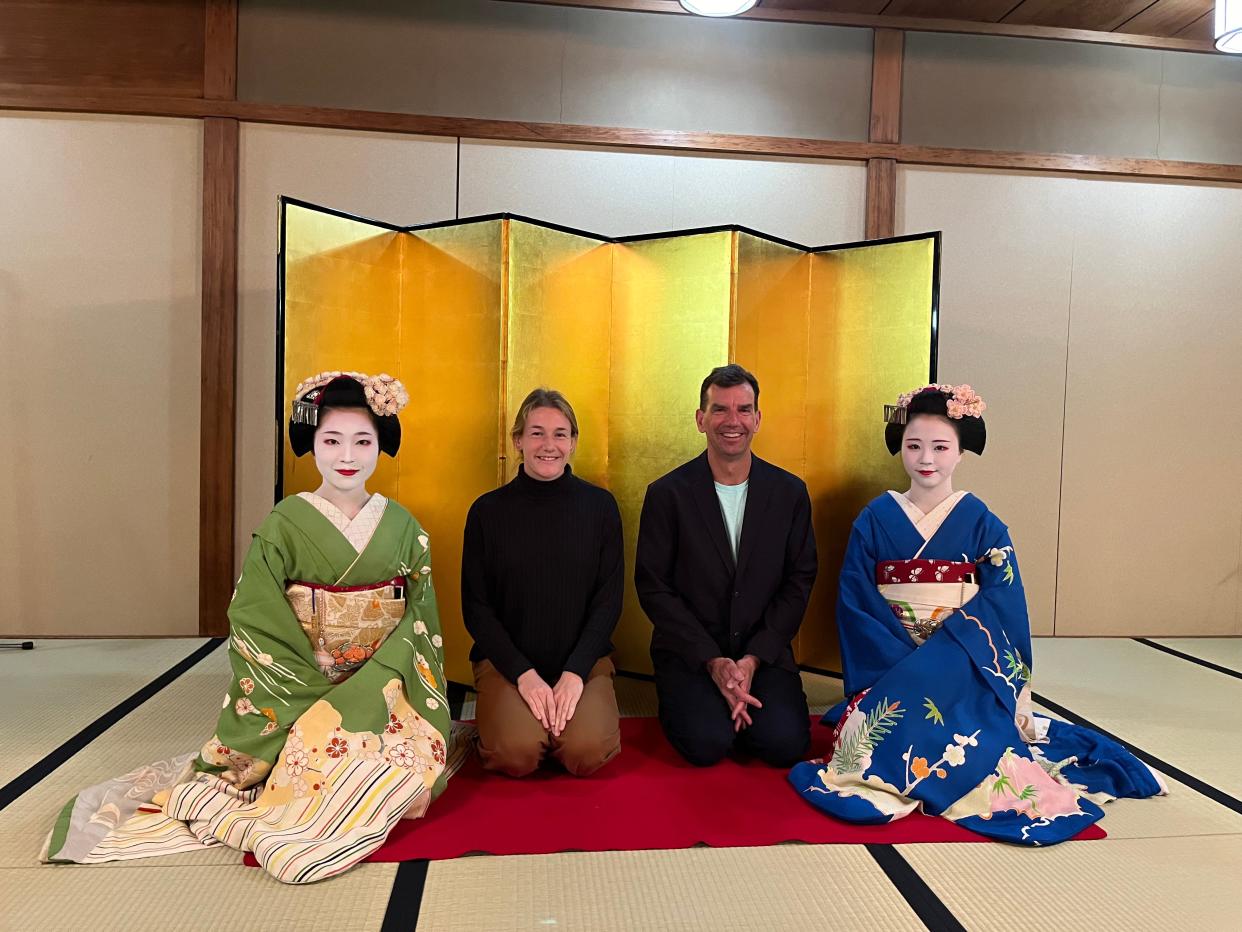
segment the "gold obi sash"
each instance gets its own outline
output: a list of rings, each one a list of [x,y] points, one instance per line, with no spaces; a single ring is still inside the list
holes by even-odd
[[[906,561],[883,561],[877,565],[877,588],[914,642],[919,645],[934,634],[953,611],[965,605],[978,593],[979,587],[975,580],[973,563],[914,559]]]
[[[340,586],[294,581],[287,585],[286,596],[302,628],[311,642],[320,671],[333,684],[346,679],[369,659],[399,623],[405,612],[404,590],[407,582],[402,576],[390,580],[362,586]]]

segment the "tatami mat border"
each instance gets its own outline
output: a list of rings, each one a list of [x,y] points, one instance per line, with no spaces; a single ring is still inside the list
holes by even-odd
[[[896,889],[928,929],[937,932],[966,932],[946,905],[898,850],[891,844],[866,844],[865,847]]]
[[[1105,737],[1118,742],[1124,746],[1136,757],[1153,768],[1173,778],[1218,803],[1242,815],[1242,801],[1235,797],[1189,774],[1079,715],[1039,694],[1033,692],[1032,697],[1036,702],[1072,723],[1088,727]]]
[[[222,637],[210,639],[161,675],[105,713],[0,789],[0,810],[4,809],[114,725],[212,653],[226,640]]]
[[[1235,670],[1175,649],[1143,637],[1137,637],[1132,639],[1144,645],[1220,673],[1237,678],[1242,679],[1242,671]]]

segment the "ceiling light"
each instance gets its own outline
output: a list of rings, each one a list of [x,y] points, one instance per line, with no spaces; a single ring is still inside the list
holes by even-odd
[[[738,15],[747,11],[756,5],[757,0],[679,0],[681,6],[690,13],[711,17],[726,17]]]
[[[1242,53],[1242,0],[1217,0],[1215,15],[1215,45],[1218,50],[1231,53]]]

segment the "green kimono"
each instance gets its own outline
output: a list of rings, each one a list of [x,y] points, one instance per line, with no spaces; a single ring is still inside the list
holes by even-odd
[[[44,851],[44,861],[90,863],[193,850],[220,843],[253,853],[263,867],[281,882],[307,883],[345,871],[379,847],[398,818],[421,816],[460,762],[465,742],[450,752],[451,727],[427,535],[407,511],[393,501],[376,501],[378,523],[361,553],[311,502],[294,495],[280,502],[254,535],[229,611],[231,677],[215,733],[199,751],[154,764],[80,793],[63,808]],[[368,586],[405,576],[407,598],[396,627],[345,680],[336,684],[326,675],[285,591],[291,581],[338,587]]]

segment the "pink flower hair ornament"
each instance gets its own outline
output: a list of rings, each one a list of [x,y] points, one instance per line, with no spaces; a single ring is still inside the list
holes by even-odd
[[[401,432],[398,414],[409,402],[408,392],[400,381],[385,373],[373,376],[351,371],[332,370],[319,373],[304,380],[296,387],[288,426],[290,443],[296,457],[312,450],[315,431],[319,424],[321,411],[325,408],[367,408],[374,417],[381,451],[394,457],[399,449]]]
[[[884,405],[885,437],[890,453],[895,454],[900,448],[905,426],[912,417],[921,414],[945,417],[954,425],[963,450],[982,454],[986,439],[986,431],[983,419],[987,404],[969,384],[954,385],[932,383],[898,396],[897,405]]]

